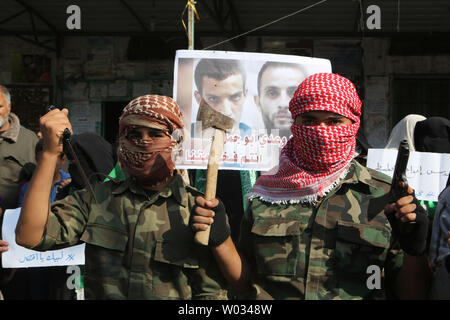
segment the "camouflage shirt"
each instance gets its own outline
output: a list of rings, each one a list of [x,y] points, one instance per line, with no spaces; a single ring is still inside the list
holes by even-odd
[[[353,161],[348,174],[339,185],[315,206],[303,204],[273,204],[256,199],[252,200],[242,222],[241,233],[238,246],[247,258],[251,268],[256,297],[263,299],[365,299],[384,298],[388,288],[393,288],[393,281],[403,261],[403,253],[392,235],[392,228],[384,212],[384,205],[389,202],[387,194],[390,187],[390,178],[383,174],[364,167]],[[380,289],[371,289],[367,286],[368,278],[373,274],[366,269],[371,265],[376,265],[383,276]]]
[[[191,210],[195,203],[195,197],[201,194],[197,190],[184,184],[180,175],[176,175],[170,184],[161,192],[148,193],[131,180],[116,182],[111,181],[94,186],[97,204],[86,190],[78,191],[62,200],[53,203],[51,208],[42,240],[34,249],[43,250],[56,249],[86,242],[84,286],[86,299],[226,299],[226,292],[223,288],[225,282],[208,248],[194,245],[193,238],[194,234],[189,224]]]

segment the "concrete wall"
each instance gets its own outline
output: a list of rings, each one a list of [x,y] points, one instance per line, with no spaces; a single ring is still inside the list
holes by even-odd
[[[363,55],[364,81],[364,109],[363,113],[365,126],[365,133],[370,143],[375,147],[383,147],[387,140],[391,129],[395,125],[392,121],[393,98],[392,81],[395,76],[435,76],[450,75],[450,55],[395,56],[389,55],[390,39],[385,39],[367,38],[362,41]]]
[[[127,61],[127,50],[130,37],[72,37],[64,38],[61,44],[61,54],[58,59],[56,53],[14,37],[1,37],[2,45],[0,49],[0,83],[9,86],[42,86],[42,83],[26,83],[14,79],[17,69],[13,60],[20,61],[23,55],[44,55],[51,58],[51,82],[47,84],[53,88],[53,95],[48,103],[68,107],[70,111],[70,118],[77,132],[92,131],[101,133],[102,117],[102,102],[109,101],[129,101],[134,97],[146,93],[152,93],[172,96],[173,80],[173,58],[161,60],[139,61]],[[36,124],[39,117],[37,113],[32,115],[33,119],[28,119],[26,112],[20,112],[24,124],[36,131]]]
[[[108,37],[104,38],[86,37],[77,37],[63,38],[61,56],[58,60],[55,53],[13,37],[2,37],[2,45],[0,49],[0,83],[11,84],[12,65],[11,56],[19,54],[44,54],[52,59],[52,84],[55,89],[52,103],[71,107],[71,118],[81,131],[92,130],[101,132],[101,101],[128,101],[141,94],[147,92],[172,96],[173,76],[173,58],[161,60],[157,59],[142,61],[127,61],[127,50],[130,37]],[[324,39],[306,40],[313,44],[308,48],[313,56],[331,59],[333,71],[348,77],[357,85],[364,103],[363,108],[363,118],[365,133],[370,143],[375,147],[383,147],[393,126],[392,119],[393,98],[392,85],[393,76],[450,75],[450,55],[416,56],[389,56],[390,39],[376,38],[364,39]],[[280,41],[280,38],[266,38],[248,37],[245,51],[254,52],[264,52],[269,46],[269,41]],[[223,39],[216,38],[206,38],[201,40],[204,47],[218,43]],[[216,47],[210,50],[234,50],[230,42]],[[277,48],[277,53],[296,54],[290,49]],[[297,39],[284,39],[288,41],[300,41]]]

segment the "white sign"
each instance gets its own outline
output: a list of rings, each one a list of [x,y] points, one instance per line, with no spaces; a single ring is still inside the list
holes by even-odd
[[[410,152],[409,160],[407,165],[406,176],[409,184],[415,191],[416,197],[420,200],[437,201],[440,193],[445,187],[449,176],[450,168],[450,154],[417,152]],[[382,172],[392,178],[398,151],[395,149],[368,149],[367,167]]]
[[[28,249],[18,245],[15,241],[15,230],[20,213],[20,208],[15,209],[9,209],[5,211],[3,220],[2,231],[3,240],[7,241],[9,244],[9,250],[3,253],[2,254],[2,268],[16,268],[39,267],[57,266],[76,265],[84,265],[85,261],[84,250],[86,244],[82,244],[58,250],[53,250],[42,252]]]
[[[234,127],[227,132],[220,169],[251,170],[268,170],[277,165],[280,151],[291,135],[290,128],[293,121],[289,109],[289,102],[299,84],[310,75],[322,72],[331,73],[331,64],[329,60],[309,57],[260,53],[195,50],[178,50],[175,58],[173,96],[182,110],[185,127],[185,139],[182,147],[175,157],[175,162],[178,168],[193,169],[204,169],[207,165],[213,129],[206,129],[204,121],[197,121],[197,114],[201,100],[205,101],[211,108],[234,119]]]
[[[70,103],[70,111],[69,115],[72,128],[75,134],[80,134],[86,132],[98,132],[98,126],[97,124],[101,122],[101,103],[85,101],[78,101]]]

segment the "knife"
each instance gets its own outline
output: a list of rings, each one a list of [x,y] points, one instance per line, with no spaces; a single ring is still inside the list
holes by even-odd
[[[66,155],[67,155],[68,159],[74,163],[81,176],[82,179],[85,185],[85,187],[92,196],[95,202],[97,203],[97,198],[96,200],[95,194],[91,185],[88,178],[87,177],[71,144],[70,141],[71,134],[68,128],[65,128],[62,139],[63,145],[63,150]],[[52,105],[48,107],[48,111],[50,111],[57,108],[58,107]]]

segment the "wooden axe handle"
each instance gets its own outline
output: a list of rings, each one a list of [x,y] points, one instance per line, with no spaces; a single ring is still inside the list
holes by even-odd
[[[221,160],[223,149],[225,137],[225,132],[219,129],[215,129],[214,135],[211,146],[207,169],[206,185],[205,190],[205,200],[213,200],[216,196],[217,179],[219,164]],[[197,244],[208,245],[210,232],[210,227],[208,227],[207,230],[201,231],[196,232],[194,239]]]

